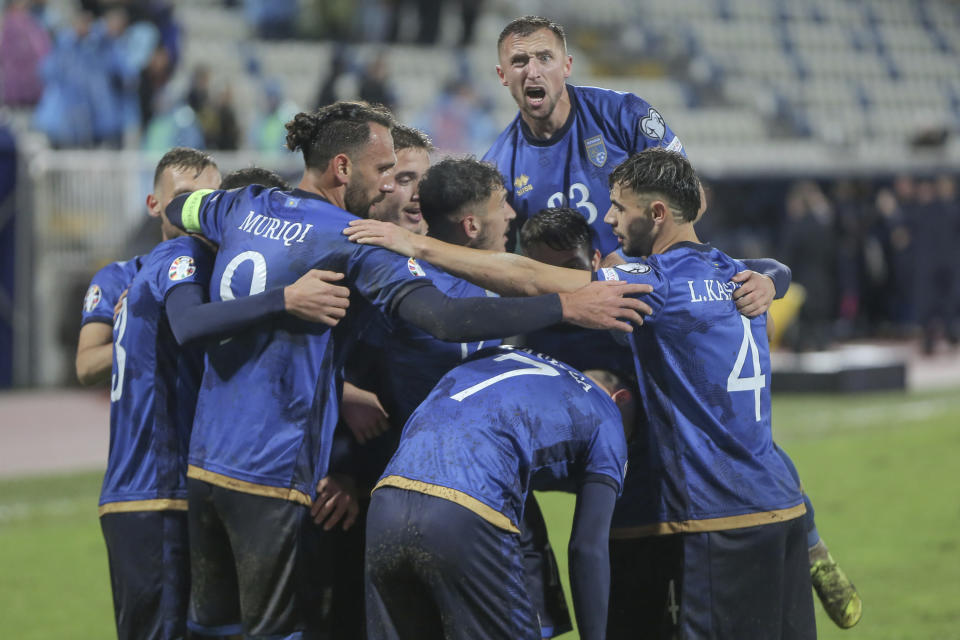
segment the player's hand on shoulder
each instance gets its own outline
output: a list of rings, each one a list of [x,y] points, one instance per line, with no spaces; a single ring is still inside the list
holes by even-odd
[[[343,530],[348,530],[355,522],[359,513],[358,493],[354,482],[349,476],[338,474],[332,474],[325,477],[317,484],[317,496],[311,507],[311,515],[317,525],[322,525],[325,531],[329,531],[341,522]]]
[[[563,318],[565,322],[592,329],[615,329],[626,332],[632,332],[634,324],[639,325],[643,324],[643,315],[651,314],[652,310],[649,305],[633,296],[651,292],[654,288],[648,284],[633,284],[620,281],[596,281],[574,292],[559,294],[563,310]]]
[[[360,244],[369,244],[383,247],[397,253],[411,257],[416,257],[416,248],[415,241],[419,236],[392,223],[369,219],[352,220],[343,232],[353,242]]]
[[[345,381],[341,406],[341,415],[358,443],[362,444],[387,431],[390,427],[387,413],[374,393],[357,387]]]
[[[318,322],[333,327],[344,317],[349,306],[349,288],[333,284],[343,278],[343,274],[327,271],[314,269],[309,271],[292,284],[284,287],[284,305],[287,312],[299,318],[312,322]]]
[[[737,273],[731,280],[742,284],[733,293],[733,297],[738,310],[743,315],[749,317],[758,317],[768,310],[776,294],[775,286],[773,280],[769,277],[754,271],[747,270]]]

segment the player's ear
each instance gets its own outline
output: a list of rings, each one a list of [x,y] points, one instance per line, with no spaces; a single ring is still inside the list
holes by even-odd
[[[633,402],[633,394],[628,389],[622,388],[611,394],[611,398],[618,407],[624,407]]]
[[[591,261],[591,267],[592,271],[597,271],[600,269],[602,261],[602,255],[599,249],[595,249]]]
[[[496,65],[496,71],[499,78],[503,86],[509,85],[505,78],[505,73],[500,65]]]
[[[352,170],[352,164],[348,155],[341,152],[331,159],[334,177],[338,184],[346,184],[349,180]]]
[[[467,215],[461,220],[460,224],[463,232],[468,238],[473,239],[479,235],[480,230],[479,223],[476,217],[472,215]]]
[[[650,203],[650,206],[654,223],[662,223],[670,213],[668,205],[661,200],[655,200]]]
[[[152,217],[159,217],[161,212],[159,204],[159,200],[152,192],[146,196],[146,205],[148,209],[148,214]]]
[[[564,78],[569,78],[570,74],[571,74],[572,64],[573,59],[572,55],[567,55],[564,65]]]

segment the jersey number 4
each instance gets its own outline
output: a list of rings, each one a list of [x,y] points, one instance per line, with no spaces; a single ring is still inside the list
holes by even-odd
[[[754,391],[755,420],[759,422],[761,418],[760,405],[761,389],[765,387],[766,382],[765,377],[760,368],[759,350],[753,336],[749,319],[740,315],[744,331],[743,339],[733,368],[728,376],[727,387],[727,392],[748,391]],[[748,352],[751,356],[754,375],[749,377],[741,377]]]
[[[561,375],[558,370],[547,364],[516,353],[507,353],[494,358],[495,362],[510,360],[519,362],[530,366],[523,368],[513,369],[489,378],[471,386],[449,397],[454,400],[460,402],[486,388],[504,380],[521,375],[540,375],[553,377]]]

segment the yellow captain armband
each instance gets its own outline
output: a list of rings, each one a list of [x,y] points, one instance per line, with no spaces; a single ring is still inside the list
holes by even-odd
[[[200,206],[203,198],[215,190],[209,189],[201,189],[191,193],[183,204],[181,211],[181,220],[185,230],[195,233],[202,232],[199,217]]]

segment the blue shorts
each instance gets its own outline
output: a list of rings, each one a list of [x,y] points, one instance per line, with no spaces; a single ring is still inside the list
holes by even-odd
[[[607,640],[624,640],[637,638],[671,640],[774,638],[781,640],[808,640],[816,638],[804,519],[730,530],[610,540],[611,586]]]
[[[496,527],[462,506],[438,497],[391,487],[382,487],[373,493],[367,521],[366,544],[366,574],[367,630],[370,640],[398,640],[406,638],[460,640],[538,640],[541,636],[536,614],[526,590],[518,535]]]
[[[313,523],[305,506],[285,500],[234,491],[188,477],[190,557],[192,579],[188,627],[199,635],[217,636],[243,633],[245,638],[300,638],[318,627],[320,594],[319,579],[322,568],[318,566],[318,528]]]
[[[100,522],[107,548],[118,640],[149,638],[166,639],[183,638],[186,631],[187,608],[190,589],[190,572],[187,533],[187,513],[183,511],[143,511],[108,513],[101,516]]]

